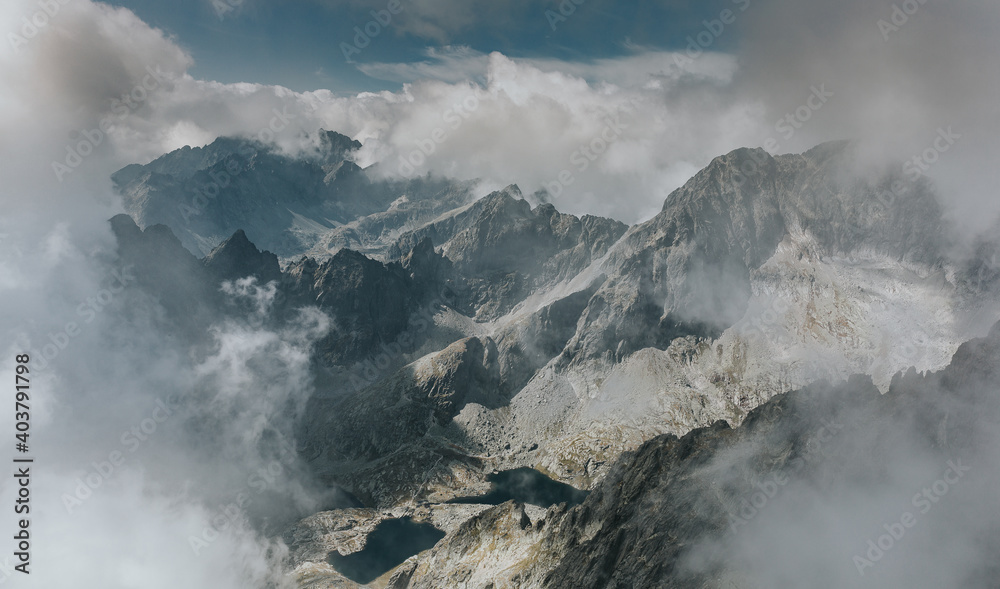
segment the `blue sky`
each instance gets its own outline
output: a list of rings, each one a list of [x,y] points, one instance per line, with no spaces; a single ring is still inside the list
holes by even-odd
[[[129,8],[150,25],[163,29],[195,58],[192,76],[224,82],[246,81],[282,85],[298,91],[325,88],[344,94],[398,88],[399,81],[379,80],[359,71],[358,66],[375,63],[405,63],[424,60],[428,48],[465,47],[480,53],[499,51],[511,57],[547,58],[580,62],[629,54],[639,47],[650,49],[679,49],[687,45],[687,37],[703,30],[702,20],[716,18],[723,8],[732,7],[735,0],[672,0],[616,2],[612,0],[585,0],[578,6],[567,0],[564,5],[576,8],[565,20],[554,20],[554,29],[545,11],[559,12],[559,1],[503,0],[496,2],[470,2],[466,0],[401,0],[402,11],[358,54],[352,56],[356,64],[346,63],[341,43],[353,44],[356,26],[363,28],[372,18],[371,11],[386,9],[389,0],[304,0],[284,3],[273,0],[176,0],[166,3],[143,0],[123,0],[109,3]],[[726,51],[738,39],[738,35],[722,35],[713,49]]]

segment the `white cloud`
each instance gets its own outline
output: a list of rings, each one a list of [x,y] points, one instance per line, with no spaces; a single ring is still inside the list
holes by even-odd
[[[807,95],[809,85],[825,83],[836,95],[785,147],[787,151],[803,151],[819,141],[835,138],[854,138],[868,141],[870,158],[910,158],[930,147],[940,127],[952,126],[964,138],[927,172],[939,184],[945,201],[961,223],[979,227],[994,220],[1000,209],[994,188],[1000,180],[996,167],[987,163],[999,157],[996,138],[1000,132],[995,98],[1000,92],[1000,80],[995,57],[1000,51],[1000,37],[991,33],[1000,27],[1000,4],[990,0],[972,0],[965,2],[906,2],[907,14],[898,0],[851,0],[834,3],[801,2],[796,0],[764,0],[746,11],[742,32],[744,38],[738,89],[768,106],[768,119],[773,122],[798,106]],[[880,21],[888,24],[898,30],[884,29]]]
[[[763,136],[761,108],[733,98],[726,91],[737,68],[731,56],[709,53],[682,69],[671,52],[644,52],[617,60],[599,60],[589,64],[513,59],[495,53],[487,57],[481,83],[424,80],[405,85],[402,101],[397,94],[382,104],[381,124],[365,130],[361,140],[367,142],[371,161],[384,161],[386,173],[437,173],[484,179],[489,187],[517,182],[527,194],[549,185],[558,208],[572,212],[610,215],[631,222],[647,217],[660,208],[667,193],[715,156]],[[484,57],[464,49],[444,55],[435,52],[425,64],[388,66],[400,77],[423,76],[447,78],[449,70],[478,71]]]
[[[528,194],[556,180],[564,170],[575,178],[559,196],[558,207],[572,212],[611,215],[632,222],[657,211],[667,193],[712,157],[759,137],[759,108],[731,97],[727,90],[737,69],[733,56],[709,53],[681,67],[673,54],[638,48],[626,57],[578,63],[547,59],[510,59],[500,54],[484,55],[462,47],[429,50],[424,61],[414,64],[377,64],[366,66],[373,75],[413,81],[399,91],[340,96],[326,90],[304,93],[252,83],[226,84],[195,79],[186,72],[193,60],[169,38],[142,23],[131,12],[83,1],[69,4],[55,26],[38,34],[19,56],[10,55],[3,68],[13,77],[25,80],[4,97],[27,116],[3,118],[5,146],[24,159],[14,164],[26,190],[40,189],[80,201],[79,192],[91,191],[111,207],[115,202],[108,189],[107,175],[125,164],[148,161],[182,146],[205,144],[222,135],[246,134],[274,140],[290,150],[301,146],[301,136],[322,126],[363,140],[367,164],[380,159],[386,174],[400,173],[400,156],[420,160],[415,151],[441,133],[446,135],[412,174],[434,173],[482,179],[489,185],[519,183]],[[605,153],[584,165],[574,153],[588,144],[603,150],[600,137],[611,114],[625,119]],[[75,167],[68,149],[88,148],[86,137],[95,137],[102,121],[111,124],[101,143]],[[33,5],[23,1],[4,21],[12,28],[19,12],[30,11]],[[460,106],[463,100],[476,107],[468,112]],[[633,115],[621,115],[626,107],[636,109]],[[151,83],[149,71],[160,72]]]
[[[33,537],[31,576],[13,581],[27,587],[53,587],[72,581],[82,587],[243,587],[259,585],[277,570],[267,551],[272,545],[244,526],[235,526],[212,545],[212,553],[198,558],[189,546],[188,536],[205,529],[217,513],[213,498],[228,501],[246,485],[246,470],[261,463],[253,447],[236,443],[249,432],[260,432],[259,414],[278,414],[277,407],[298,407],[311,390],[302,365],[313,333],[307,324],[289,334],[222,326],[218,334],[220,362],[208,353],[198,365],[158,326],[155,300],[123,310],[120,303],[137,292],[110,295],[108,262],[116,249],[106,221],[122,207],[110,191],[109,173],[126,163],[145,160],[188,142],[209,141],[220,133],[260,130],[293,96],[283,89],[244,84],[227,86],[194,80],[185,73],[193,60],[174,41],[143,23],[129,11],[82,0],[68,0],[36,30],[24,30],[22,18],[44,20],[35,1],[4,2],[0,8],[0,31],[4,34],[0,57],[0,148],[1,206],[0,336],[4,339],[2,375],[13,382],[13,356],[48,344],[59,351],[46,369],[38,356],[30,362],[32,423],[30,447],[37,461],[33,469],[31,527]],[[152,417],[158,400],[208,384],[245,383],[250,373],[258,377],[243,392],[256,402],[217,431],[218,445],[237,458],[231,465],[219,459],[225,453],[194,455],[183,418],[158,423],[156,432],[132,453],[122,434]],[[51,167],[90,136],[95,144],[60,182]],[[74,514],[67,514],[64,494],[75,494],[80,477],[99,483]],[[274,488],[301,502],[311,498],[290,478]],[[0,502],[13,506],[17,482],[9,476],[0,483]],[[201,410],[228,405],[226,399],[206,396],[204,408],[193,402],[182,410]],[[126,458],[109,476],[97,478],[114,451]],[[13,412],[1,412],[0,429],[14,431]],[[12,47],[7,31],[26,38]],[[13,560],[10,539],[4,552]],[[243,347],[231,343],[242,333]],[[93,133],[106,120],[101,136]]]

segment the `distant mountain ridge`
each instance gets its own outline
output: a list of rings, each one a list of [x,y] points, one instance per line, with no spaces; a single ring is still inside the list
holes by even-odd
[[[130,164],[111,176],[116,191],[122,196],[125,209],[141,227],[158,224],[169,225],[188,250],[202,256],[241,228],[254,242],[284,258],[299,256],[317,245],[323,236],[358,219],[395,208],[397,213],[382,220],[386,230],[390,231],[414,218],[430,217],[471,200],[470,184],[429,178],[403,182],[379,180],[352,160],[361,144],[339,133],[320,130],[315,138],[315,148],[297,156],[284,155],[274,147],[250,139],[220,138],[203,148],[181,148],[144,165]]]

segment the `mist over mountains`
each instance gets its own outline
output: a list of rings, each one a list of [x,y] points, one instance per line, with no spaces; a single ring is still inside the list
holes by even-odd
[[[885,533],[868,521],[943,465],[975,463],[983,468],[952,507],[937,509],[925,527],[970,547],[994,533],[983,520],[971,532],[946,522],[989,510],[986,490],[998,471],[984,445],[995,433],[989,363],[998,315],[988,233],[971,256],[958,246],[932,183],[908,177],[902,162],[873,169],[854,142],[826,143],[799,155],[772,156],[760,149],[741,149],[719,157],[666,199],[660,214],[631,228],[613,219],[562,214],[549,202],[530,203],[514,185],[476,200],[465,183],[430,177],[404,182],[377,180],[349,160],[359,147],[338,134],[321,130],[321,145],[347,146],[289,159],[251,141],[220,139],[201,150],[181,150],[113,175],[130,213],[111,219],[121,259],[132,266],[141,289],[158,298],[164,326],[197,350],[211,340],[211,325],[228,316],[282,334],[308,312],[327,317],[329,328],[313,339],[308,367],[313,388],[259,444],[266,454],[270,436],[294,440],[299,472],[323,513],[274,508],[265,529],[289,547],[287,580],[301,587],[356,587],[359,582],[396,587],[488,586],[561,587],[830,586],[936,586],[963,573],[962,587],[987,587],[993,560],[965,552],[929,559],[926,535],[890,565],[875,567],[888,548],[869,549],[864,540]],[[199,225],[183,221],[192,178],[219,177],[221,161],[244,156],[243,181],[221,186]],[[504,492],[510,500],[492,508],[491,481],[528,470],[541,473]],[[546,478],[591,495],[571,502],[540,491]],[[409,526],[435,527],[443,535],[408,552]],[[795,564],[776,566],[759,553],[762,547],[795,557]],[[828,569],[827,578],[812,583],[813,571]],[[378,548],[362,554],[369,533]]]
[[[0,6],[0,334],[5,347],[0,372],[18,388],[0,419],[10,458],[25,458],[0,479],[0,582],[16,586],[171,589],[650,587],[787,588],[984,588],[996,586],[996,374],[1000,304],[1000,200],[996,200],[1000,5],[991,0],[943,3],[891,0],[524,1],[278,2],[271,0],[9,0]]]

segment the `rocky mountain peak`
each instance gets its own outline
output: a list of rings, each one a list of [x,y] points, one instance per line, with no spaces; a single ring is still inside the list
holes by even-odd
[[[524,197],[519,187],[515,184],[511,184],[501,190],[495,191],[483,197],[483,204],[486,209],[499,208],[528,205],[527,210],[531,209]]]
[[[117,240],[119,249],[126,257],[153,256],[181,260],[185,263],[189,263],[195,260],[194,256],[185,251],[180,242],[168,226],[160,224],[151,225],[142,230],[136,223],[132,217],[126,214],[118,214],[109,220],[111,228]]]
[[[213,274],[225,280],[232,280],[255,275],[262,284],[282,278],[277,256],[271,252],[259,250],[249,239],[243,230],[239,229],[229,238],[223,242],[204,258],[203,263]]]
[[[759,192],[768,182],[773,180],[777,172],[777,163],[771,155],[759,148],[740,148],[714,159],[679,189],[670,194],[665,200],[662,212],[676,211],[679,207],[690,207],[697,201],[714,198],[726,200],[730,200],[745,192]],[[713,203],[708,206],[716,207],[721,203]]]
[[[340,161],[348,159],[356,151],[362,147],[361,143],[337,132],[320,129],[318,135],[321,153],[327,162]]]

